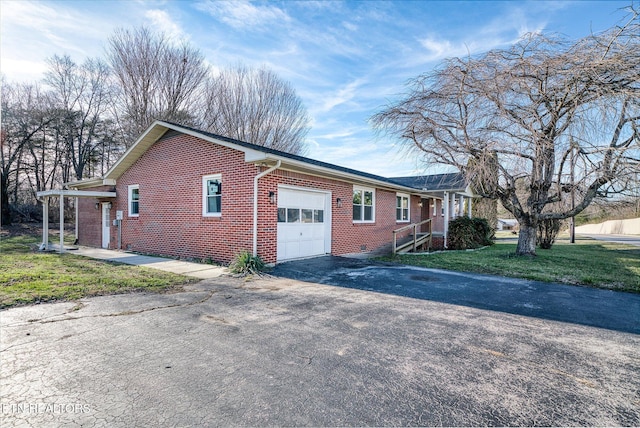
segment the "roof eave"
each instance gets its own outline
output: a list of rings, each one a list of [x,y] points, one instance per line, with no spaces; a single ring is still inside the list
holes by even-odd
[[[104,177],[106,179],[116,180],[145,153],[147,149],[152,145],[169,129],[175,129],[174,127],[162,121],[155,120],[147,129],[107,172]]]
[[[102,186],[112,186],[116,184],[115,180],[110,179],[106,179],[102,177],[95,177],[97,178],[86,179],[78,181],[74,181],[63,183],[63,187],[69,189],[78,189],[95,187]]]
[[[226,147],[241,151],[245,154],[245,162],[282,161],[281,169],[288,169],[295,171],[367,185],[371,185],[379,188],[408,193],[421,196],[432,197],[431,193],[423,190],[365,176],[310,163],[271,153],[261,151],[258,147],[254,148],[248,147],[201,133],[196,130],[157,120],[150,126],[109,170],[103,177],[107,180],[116,180],[141,157],[143,153],[170,129]]]
[[[310,164],[292,159],[268,153],[262,153],[265,155],[259,159],[254,157],[248,158],[246,162],[258,162],[259,160],[266,161],[270,160],[275,161],[281,161],[281,165],[280,169],[320,176],[359,184],[372,186],[377,188],[403,192],[423,196],[432,196],[423,190],[391,183],[386,181],[373,179],[356,174],[346,172],[317,165]]]

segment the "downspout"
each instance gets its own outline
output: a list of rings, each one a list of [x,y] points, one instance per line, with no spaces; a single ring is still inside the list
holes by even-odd
[[[263,177],[267,175],[277,169],[281,166],[281,160],[278,160],[276,165],[260,173],[254,177],[254,190],[253,213],[253,257],[257,256],[257,244],[258,222],[258,180]]]

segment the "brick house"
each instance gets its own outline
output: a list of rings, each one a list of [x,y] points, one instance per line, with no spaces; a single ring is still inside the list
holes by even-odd
[[[261,256],[268,263],[327,254],[340,255],[374,251],[390,245],[393,230],[434,217],[435,232],[446,233],[446,221],[442,221],[442,198],[425,187],[407,180],[386,178],[239,141],[168,122],[155,121],[103,177],[67,183],[67,190],[42,192],[44,202],[51,196],[76,197],[76,236],[78,244],[184,258],[209,259],[227,264],[239,251],[248,251]]]

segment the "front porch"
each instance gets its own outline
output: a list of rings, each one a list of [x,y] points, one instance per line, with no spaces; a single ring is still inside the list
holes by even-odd
[[[49,250],[56,250],[49,242],[49,207],[51,198],[59,198],[59,224],[60,230],[59,243],[56,249],[61,253],[65,251],[64,246],[65,202],[65,198],[70,197],[75,198],[75,241],[78,241],[79,231],[79,225],[78,198],[96,198],[102,200],[110,200],[116,198],[116,192],[104,191],[91,191],[75,190],[56,189],[38,192],[36,197],[43,203],[43,235],[42,242],[40,246],[40,251]]]

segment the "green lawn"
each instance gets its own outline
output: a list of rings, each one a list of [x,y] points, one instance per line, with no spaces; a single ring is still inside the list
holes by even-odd
[[[70,254],[46,253],[36,251],[41,238],[30,234],[10,233],[4,228],[0,237],[0,309],[17,305],[60,300],[73,300],[87,296],[146,291],[160,292],[181,289],[183,285],[198,280],[182,276],[142,267],[99,261]]]
[[[403,255],[381,258],[387,261],[425,267],[492,274],[550,282],[585,285],[594,287],[628,291],[640,293],[640,248],[631,246],[614,244],[588,239],[578,239],[576,244],[571,244],[566,240],[560,240],[549,250],[537,249],[537,257],[515,257],[516,242],[512,241],[505,242],[500,240],[493,246],[473,251],[455,251],[441,252],[425,255]]]

